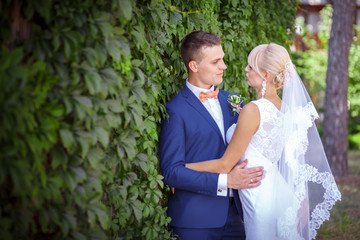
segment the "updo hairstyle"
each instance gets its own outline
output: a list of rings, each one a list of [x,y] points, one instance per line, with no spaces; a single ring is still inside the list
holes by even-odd
[[[269,72],[272,77],[272,82],[276,89],[282,88],[284,84],[286,70],[285,69],[285,64],[291,60],[287,50],[283,47],[279,45],[274,43],[268,44],[262,44],[254,48],[250,53],[248,57],[248,63],[258,74],[264,78],[260,71]]]

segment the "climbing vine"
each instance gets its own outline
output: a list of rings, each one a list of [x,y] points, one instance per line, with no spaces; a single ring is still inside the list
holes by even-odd
[[[249,96],[243,78],[247,55],[256,44],[273,41],[285,45],[290,38],[295,16],[295,3],[287,0],[254,1],[178,0],[119,0],[115,1],[95,0],[78,1],[40,0],[5,0],[0,3],[1,44],[0,59],[0,215],[1,239],[130,239],[170,239],[171,235],[167,228],[171,220],[166,215],[167,187],[163,184],[157,151],[159,122],[165,111],[163,105],[182,88],[186,77],[186,71],[181,61],[179,51],[181,40],[188,33],[194,30],[214,31],[221,36],[226,57],[227,68],[223,88]]]

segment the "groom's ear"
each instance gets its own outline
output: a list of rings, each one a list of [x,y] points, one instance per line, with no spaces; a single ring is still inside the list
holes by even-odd
[[[190,61],[188,65],[189,65],[189,69],[193,72],[197,72],[198,71],[198,67],[196,62],[193,60],[191,61]]]

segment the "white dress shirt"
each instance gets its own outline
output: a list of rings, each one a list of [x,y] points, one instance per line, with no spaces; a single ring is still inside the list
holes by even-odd
[[[218,126],[223,138],[224,144],[225,142],[224,123],[222,111],[219,100],[214,98],[209,98],[202,102],[202,103],[207,110],[213,118],[217,125]],[[227,174],[222,173],[220,174],[219,175],[218,182],[217,195],[220,196],[227,196]],[[189,83],[187,78],[186,83],[186,85],[194,94],[198,99],[201,92],[207,92],[214,91],[214,86],[213,86],[209,89],[205,89],[197,87]]]

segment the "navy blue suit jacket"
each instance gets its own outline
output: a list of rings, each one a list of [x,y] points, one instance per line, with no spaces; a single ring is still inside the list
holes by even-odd
[[[179,93],[166,104],[166,108],[169,118],[163,119],[161,129],[159,144],[161,169],[165,184],[175,188],[175,194],[170,194],[168,201],[168,208],[167,213],[172,219],[170,226],[189,228],[211,228],[222,227],[225,223],[228,215],[229,199],[228,197],[217,196],[218,173],[199,172],[186,168],[184,164],[219,158],[224,154],[227,145],[223,140],[220,130],[210,114],[199,100],[186,85]],[[218,97],[222,109],[225,133],[232,124],[237,122],[238,115],[234,115],[227,101],[228,95],[231,93],[220,89]],[[237,191],[234,191],[235,201],[241,215],[242,211]]]

